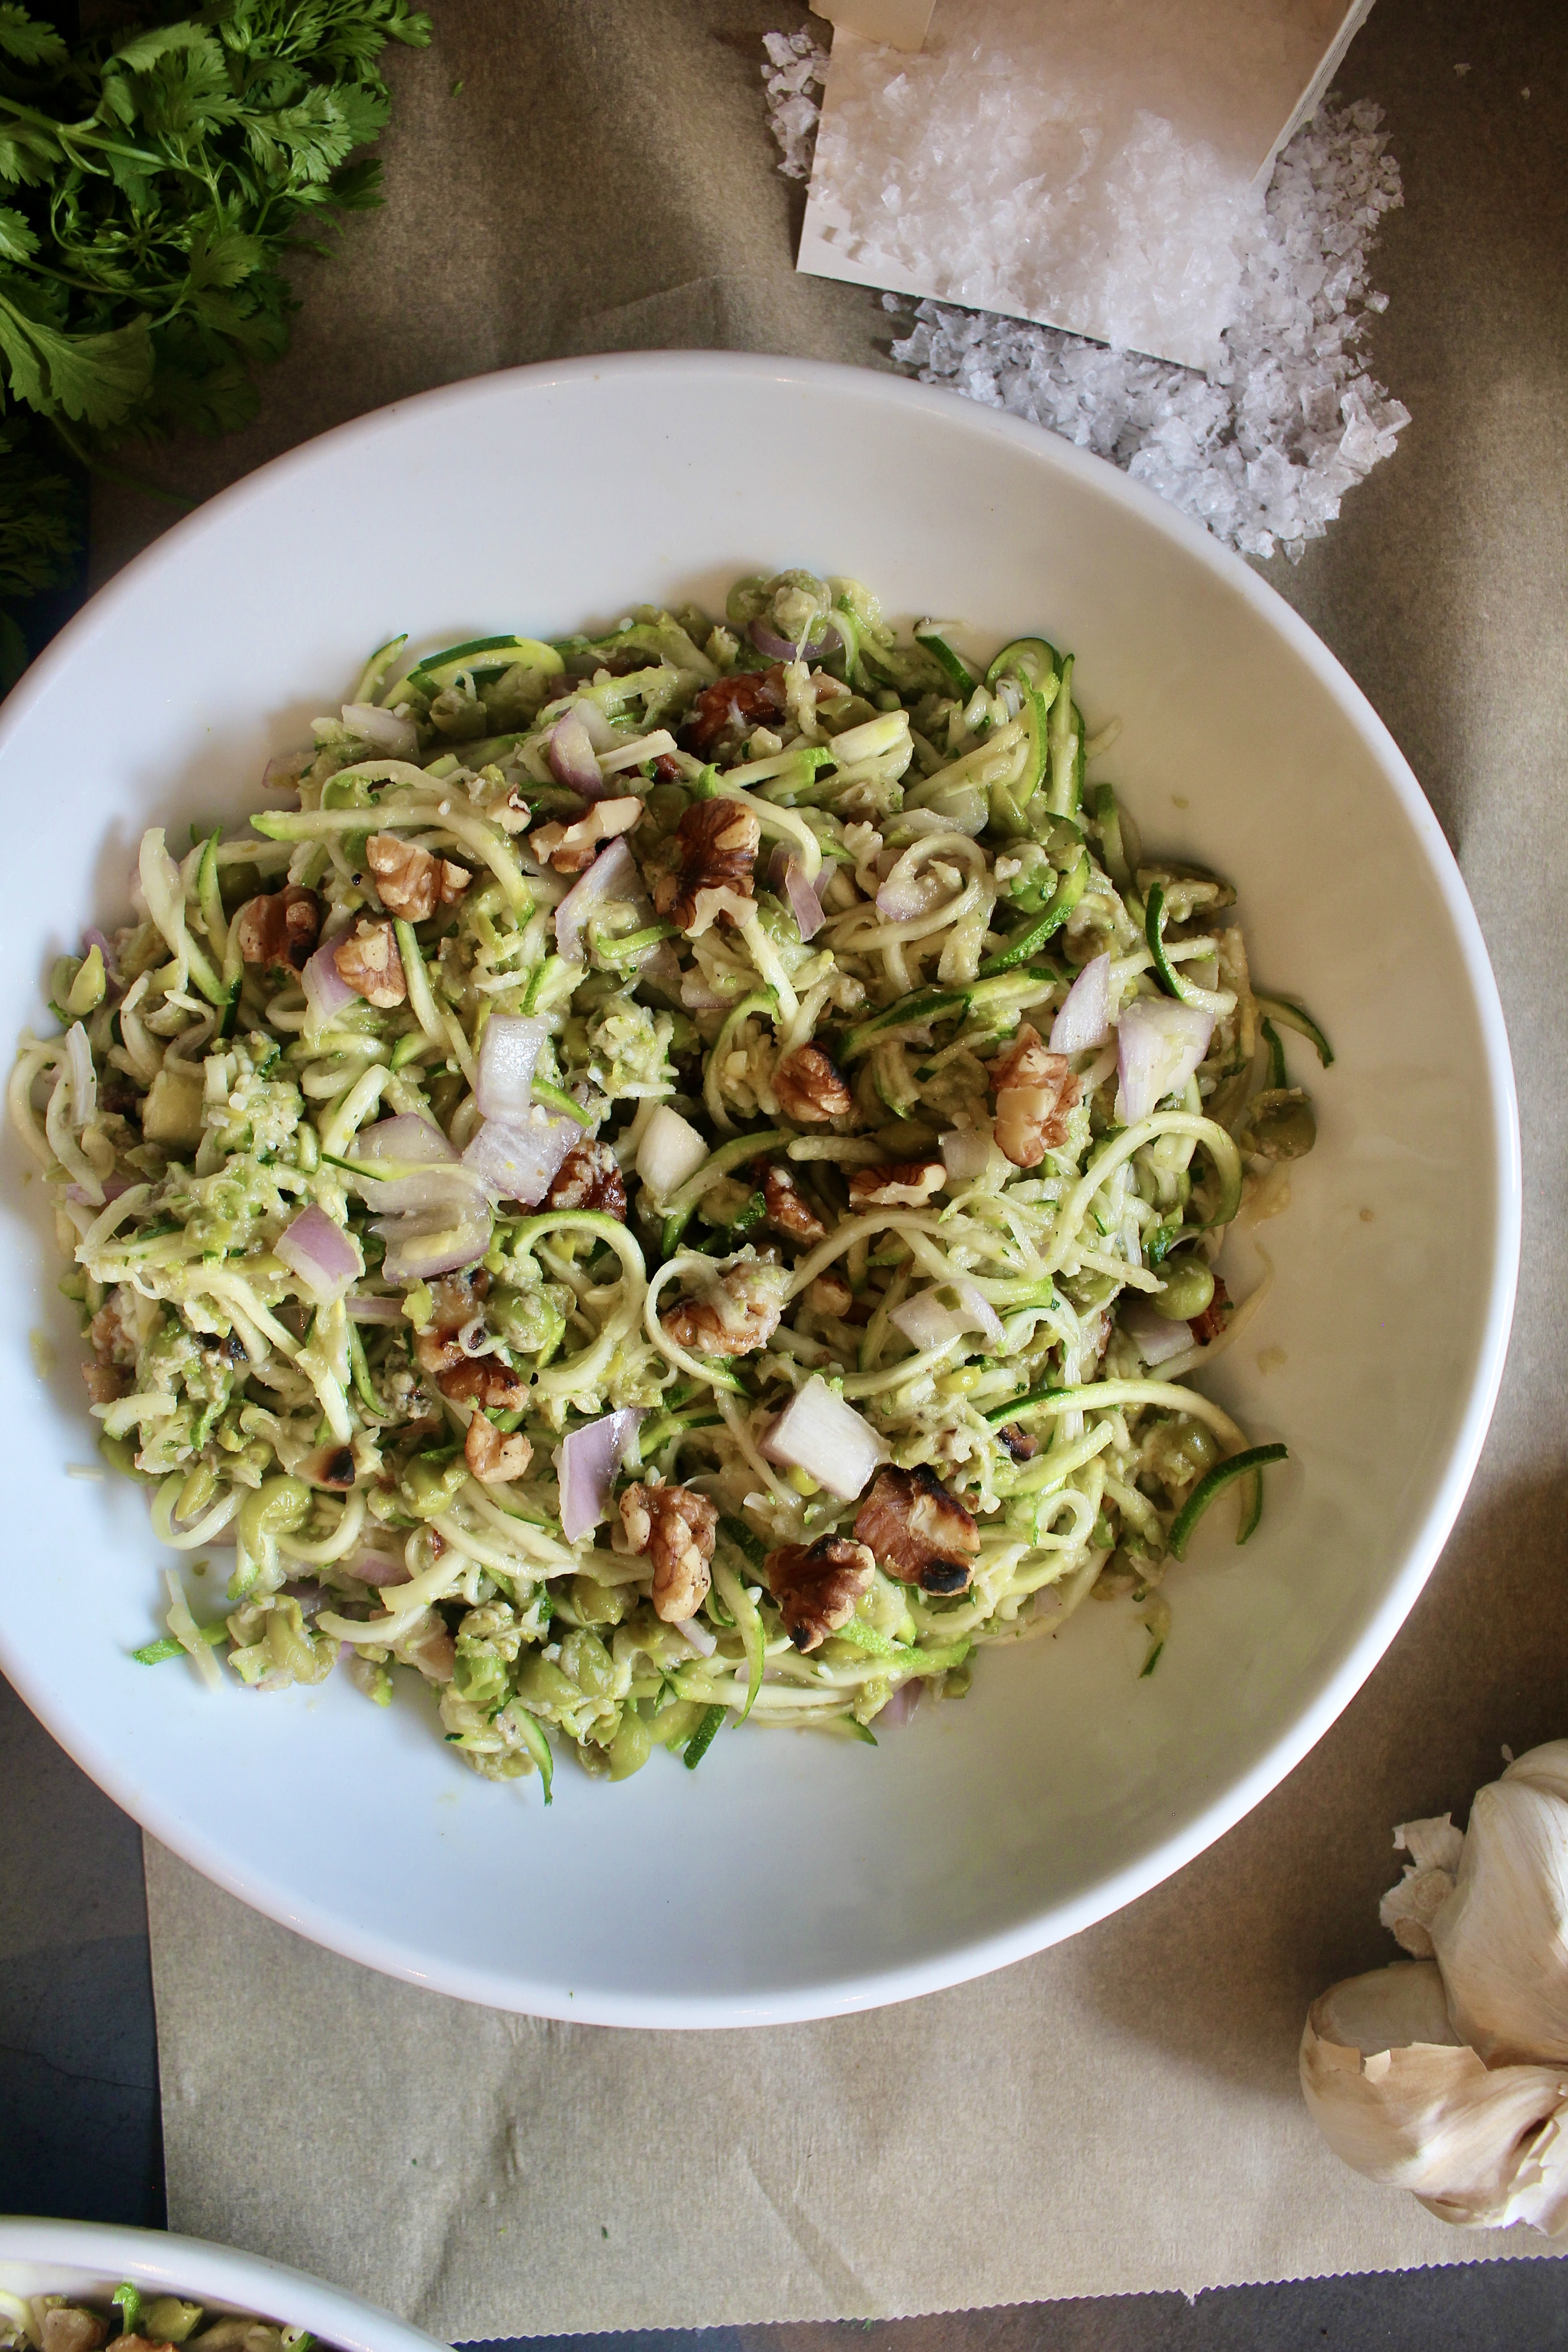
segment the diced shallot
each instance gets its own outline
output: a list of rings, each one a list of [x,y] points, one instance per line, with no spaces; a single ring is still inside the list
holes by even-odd
[[[652,924],[653,910],[644,890],[636,863],[623,838],[616,838],[602,850],[555,908],[554,924],[558,953],[567,961],[584,961],[582,932],[586,921],[608,902],[620,901],[631,904],[644,922]]]
[[[533,1206],[542,1200],[553,1177],[585,1130],[568,1116],[546,1116],[537,1105],[526,1115],[514,1120],[487,1119],[481,1122],[465,1150],[462,1160],[499,1198]]]
[[[364,1270],[360,1252],[355,1241],[320,1207],[311,1203],[296,1215],[274,1244],[276,1255],[299,1277],[311,1297],[321,1304],[340,1298]]]
[[[1110,957],[1107,951],[1093,958],[1079,972],[1054,1021],[1048,1041],[1050,1052],[1069,1055],[1104,1046],[1110,1035],[1109,997]]]
[[[539,1054],[548,1034],[546,1023],[537,1018],[493,1013],[484,1028],[479,1060],[476,1097],[483,1118],[514,1119],[525,1114],[530,1107],[532,1078]]]
[[[773,1462],[805,1471],[818,1484],[846,1502],[858,1498],[878,1467],[889,1457],[885,1443],[853,1407],[834,1394],[819,1375],[814,1375],[790,1402],[762,1442],[762,1452]]]
[[[713,1655],[717,1649],[717,1638],[710,1629],[699,1619],[693,1618],[678,1622],[675,1628],[699,1654],[705,1657]]]
[[[951,1131],[941,1138],[940,1148],[950,1182],[960,1185],[973,1182],[984,1176],[992,1162],[995,1149],[990,1124],[986,1123],[976,1129]]]
[[[404,1320],[404,1303],[401,1298],[374,1295],[360,1295],[349,1298],[348,1308],[350,1319],[355,1322],[369,1325],[393,1325]]]
[[[342,706],[342,723],[388,758],[415,761],[419,748],[415,722],[374,705],[360,703]]]
[[[639,1143],[636,1162],[637,1174],[657,1202],[667,1201],[709,1158],[710,1146],[689,1121],[663,1103],[655,1109]]]
[[[1177,1001],[1140,997],[1124,1006],[1116,1025],[1120,1083],[1115,1116],[1127,1126],[1148,1117],[1163,1097],[1184,1087],[1206,1054],[1214,1025],[1211,1015]]]
[[[825,919],[822,905],[816,890],[806,877],[803,864],[792,856],[786,862],[784,877],[785,890],[803,942],[810,940],[821,928]]]
[[[548,738],[547,758],[557,781],[591,800],[600,797],[603,788],[596,751],[583,719],[574,706],[556,723]]]
[[[71,1093],[71,1126],[79,1130],[92,1116],[97,1106],[97,1077],[90,1047],[83,1024],[78,1019],[68,1030],[65,1041],[67,1067]]]
[[[458,1156],[449,1140],[433,1122],[416,1114],[404,1114],[383,1119],[359,1132],[354,1139],[353,1156],[361,1160],[404,1161],[416,1165],[454,1161]]]
[[[480,1202],[378,1221],[374,1228],[387,1241],[383,1270],[389,1280],[404,1283],[422,1281],[473,1265],[488,1252],[493,1234],[493,1220],[488,1203]]]
[[[642,1408],[626,1408],[593,1422],[568,1435],[552,1455],[560,1484],[562,1529],[569,1542],[591,1533],[607,1517],[616,1475],[643,1416]]]
[[[1145,1296],[1134,1293],[1121,1302],[1119,1318],[1121,1328],[1132,1340],[1146,1367],[1153,1368],[1187,1350],[1193,1344],[1192,1333],[1187,1322],[1169,1319],[1158,1313]]]
[[[1004,1339],[1004,1328],[998,1316],[973,1282],[966,1281],[954,1286],[954,1305],[943,1304],[936,1286],[915,1294],[891,1313],[891,1322],[921,1351],[942,1346],[964,1332],[978,1331],[994,1345]]]
[[[749,633],[754,646],[771,660],[788,663],[799,659],[808,662],[816,660],[841,642],[838,630],[831,620],[818,618],[819,634],[814,641],[798,645],[770,627],[760,619],[752,621]]]
[[[358,999],[359,992],[342,976],[335,961],[334,941],[321,946],[310,958],[300,975],[308,1007],[307,1030],[313,1035],[324,1029],[337,1013]]]

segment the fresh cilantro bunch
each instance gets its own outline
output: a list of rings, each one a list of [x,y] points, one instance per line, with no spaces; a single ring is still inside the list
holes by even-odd
[[[391,102],[378,63],[388,40],[424,46],[429,21],[399,0],[216,0],[176,18],[166,7],[73,46],[13,0],[0,0],[0,598],[8,609],[10,643],[0,640],[0,682],[10,684],[22,648],[13,607],[63,574],[73,547],[68,478],[51,470],[47,448],[90,467],[118,441],[179,429],[231,430],[255,413],[254,368],[286,349],[294,301],[284,268],[292,251],[317,250],[334,215],[379,203],[380,163],[359,152],[385,125]]]

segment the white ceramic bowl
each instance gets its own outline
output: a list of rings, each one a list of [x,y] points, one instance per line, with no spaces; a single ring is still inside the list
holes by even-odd
[[[669,355],[574,362],[485,378],[371,415],[261,470],[175,528],[97,598],[28,675],[0,718],[0,782],[15,864],[0,950],[0,1003],[37,1018],[40,976],[87,920],[117,915],[140,829],[246,810],[266,759],[344,698],[366,651],[400,628],[426,646],[510,627],[547,635],[688,593],[715,604],[737,573],[801,563],[863,577],[896,615],[962,615],[978,648],[1029,630],[1077,649],[1076,688],[1091,728],[1120,713],[1125,731],[1106,763],[1152,844],[1201,856],[1236,877],[1259,981],[1302,993],[1339,1049],[1327,1075],[1292,1041],[1292,1070],[1315,1094],[1321,1139],[1268,1236],[1279,1285],[1255,1330],[1211,1374],[1216,1394],[1256,1434],[1289,1442],[1259,1536],[1238,1552],[1217,1510],[1169,1588],[1176,1620],[1157,1675],[1138,1679],[1141,1642],[1122,1607],[1087,1608],[1060,1638],[981,1660],[973,1693],[871,1749],[806,1736],[726,1736],[695,1775],[664,1758],[616,1788],[563,1769],[547,1813],[534,1780],[498,1790],[454,1763],[413,1698],[381,1716],[339,1675],[316,1693],[208,1695],[183,1668],[141,1669],[127,1654],[158,1629],[158,1558],[140,1492],[65,1475],[95,1455],[37,1184],[22,1192],[13,1148],[0,1265],[0,1409],[10,1535],[0,1576],[0,1663],[82,1766],[156,1835],[251,1904],[370,1965],[484,2002],[591,2021],[705,2027],[837,2013],[940,1987],[1031,1952],[1113,1910],[1171,1873],[1254,1806],[1323,1733],[1391,1641],[1439,1552],[1474,1467],[1500,1377],[1518,1255],[1519,1150],[1505,1030],[1481,940],[1448,848],[1397,748],[1339,666],[1256,574],[1123,476],[1038,430],[887,376],[754,357]],[[27,1339],[42,1328],[59,1368],[40,1381]]]
[[[164,2294],[204,2304],[209,2315],[240,2314],[309,2331],[324,2352],[433,2352],[435,2340],[360,2297],[263,2258],[201,2241],[149,2230],[17,2217],[0,2219],[0,2290],[23,2298],[52,2294],[104,2305],[120,2283],[132,2282],[149,2298]]]

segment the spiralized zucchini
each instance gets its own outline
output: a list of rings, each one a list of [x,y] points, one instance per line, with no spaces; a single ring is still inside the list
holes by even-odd
[[[614,1779],[672,1747],[694,1765],[728,1719],[866,1736],[891,1702],[963,1694],[978,1648],[1053,1631],[1089,1596],[1131,1595],[1157,1656],[1170,1620],[1161,1579],[1210,1495],[1237,1484],[1247,1533],[1262,1503],[1258,1466],[1215,1475],[1247,1437],[1184,1381],[1256,1311],[1230,1309],[1212,1262],[1244,1199],[1313,1140],[1312,1111],[1259,1019],[1227,884],[1144,852],[1110,785],[1090,784],[1069,656],[1021,638],[973,678],[942,623],[899,640],[864,586],[794,572],[736,583],[724,619],[643,606],[607,636],[479,641],[409,666],[398,640],[297,760],[272,762],[249,825],[175,849],[154,829],[142,845],[140,918],[54,969],[55,1036],[25,1040],[8,1088],[11,1117],[50,1185],[104,1455],[148,1486],[160,1539],[222,1560],[195,1598],[174,1577],[168,1635],[141,1651],[270,1691],[345,1671],[382,1704],[401,1665],[434,1685],[447,1743],[488,1778],[551,1772],[553,1742]],[[773,1435],[784,1407],[812,1382],[892,1471],[927,1473],[963,1541],[929,1579],[885,1542],[823,1639],[791,1638],[774,1554],[866,1528],[867,1485],[818,1477]],[[682,1617],[608,1485],[686,1492],[698,1535]],[[563,1444],[619,1414],[596,1525],[563,1532]],[[536,1024],[531,1111],[484,1109],[489,1024]],[[521,1128],[605,1148],[532,1182],[494,1171]],[[1328,1049],[1309,1014],[1272,998],[1273,1013]]]

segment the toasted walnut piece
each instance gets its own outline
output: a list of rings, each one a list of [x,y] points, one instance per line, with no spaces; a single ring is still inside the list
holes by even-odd
[[[673,842],[677,870],[657,875],[652,885],[655,911],[672,919],[682,932],[710,923],[718,912],[731,913],[752,898],[753,866],[762,835],[758,818],[733,800],[722,796],[693,803],[682,815]],[[716,894],[713,904],[701,903],[709,893]]]
[[[1063,1055],[1051,1053],[1030,1024],[1022,1025],[1011,1046],[990,1064],[988,1075],[996,1097],[995,1140],[1013,1164],[1026,1168],[1039,1165],[1048,1150],[1058,1149],[1066,1141],[1068,1116],[1079,1099],[1079,1083]]]
[[[405,1002],[407,992],[404,971],[392,923],[359,920],[353,933],[335,945],[332,957],[339,975],[374,1006],[385,1010]]]
[[[691,751],[706,759],[725,735],[736,743],[758,725],[784,714],[786,705],[781,667],[764,672],[743,672],[717,681],[696,695],[682,733]]]
[[[1208,1305],[1199,1316],[1189,1320],[1189,1328],[1196,1344],[1208,1345],[1222,1333],[1229,1320],[1230,1307],[1229,1296],[1223,1279],[1216,1275],[1213,1295]]]
[[[940,1160],[868,1167],[854,1171],[848,1179],[851,1207],[857,1211],[877,1206],[924,1206],[947,1179],[945,1166]]]
[[[667,1333],[679,1347],[707,1356],[740,1356],[763,1346],[779,1324],[783,1311],[784,1278],[778,1267],[758,1263],[735,1266],[707,1292],[661,1311],[660,1320]]]
[[[773,1075],[773,1087],[783,1113],[798,1123],[822,1122],[845,1115],[854,1108],[851,1092],[827,1055],[816,1046],[806,1044],[781,1059]]]
[[[517,1411],[526,1403],[528,1387],[498,1356],[467,1357],[436,1372],[436,1383],[443,1394],[453,1400],[474,1403],[491,1411]]]
[[[856,1538],[869,1547],[888,1575],[933,1594],[945,1595],[966,1591],[971,1579],[973,1558],[979,1549],[979,1531],[974,1517],[944,1488],[926,1465],[910,1470],[888,1467],[880,1470],[853,1524]]]
[[[251,898],[239,908],[234,919],[243,961],[247,963],[301,970],[318,943],[322,904],[314,892],[289,884],[279,891]]]
[[[107,2324],[89,2310],[67,2305],[48,2309],[43,2313],[39,2332],[42,2352],[96,2352],[105,2342],[108,2333]]]
[[[777,1231],[796,1241],[813,1245],[826,1238],[826,1227],[804,1196],[792,1171],[784,1166],[769,1164],[762,1180],[767,1222]]]
[[[679,1485],[645,1485],[639,1482],[627,1488],[619,1500],[622,1522],[633,1551],[648,1557],[653,1566],[652,1600],[656,1613],[664,1622],[681,1623],[694,1616],[709,1594],[711,1560],[719,1516],[717,1507],[707,1497]]]
[[[465,1458],[473,1475],[485,1482],[502,1483],[522,1477],[531,1465],[532,1450],[530,1441],[521,1433],[502,1433],[480,1412],[474,1412],[465,1438]]]
[[[585,1139],[571,1149],[547,1190],[546,1202],[549,1207],[597,1212],[612,1216],[625,1224],[628,1208],[624,1178],[613,1150],[605,1142]]]
[[[633,794],[595,802],[584,817],[567,824],[552,823],[536,828],[529,836],[528,845],[534,856],[563,873],[581,873],[592,863],[601,843],[631,831],[641,819],[646,805],[638,795]]]
[[[130,1393],[133,1386],[133,1372],[127,1367],[96,1360],[83,1363],[80,1369],[92,1403],[109,1403]]]
[[[865,1544],[835,1535],[824,1535],[810,1545],[786,1545],[767,1555],[763,1574],[777,1603],[786,1633],[798,1650],[809,1653],[852,1618],[858,1598],[872,1585],[876,1564],[873,1553]]]
[[[345,1493],[354,1486],[356,1477],[356,1465],[352,1446],[332,1442],[318,1449],[301,1466],[304,1477],[312,1485]]]
[[[805,1293],[806,1303],[816,1313],[839,1318],[846,1317],[854,1302],[854,1294],[848,1282],[837,1268],[828,1267],[811,1283]]]
[[[465,868],[390,834],[371,835],[366,844],[366,858],[383,903],[391,914],[416,922],[427,919],[440,905],[456,903],[473,878]]]
[[[1039,1452],[1039,1441],[1025,1431],[1021,1424],[1012,1423],[998,1427],[994,1433],[998,1442],[1015,1463],[1027,1462]]]
[[[89,1335],[100,1362],[123,1366],[134,1365],[137,1352],[135,1335],[123,1319],[121,1291],[117,1288],[92,1317]]]

